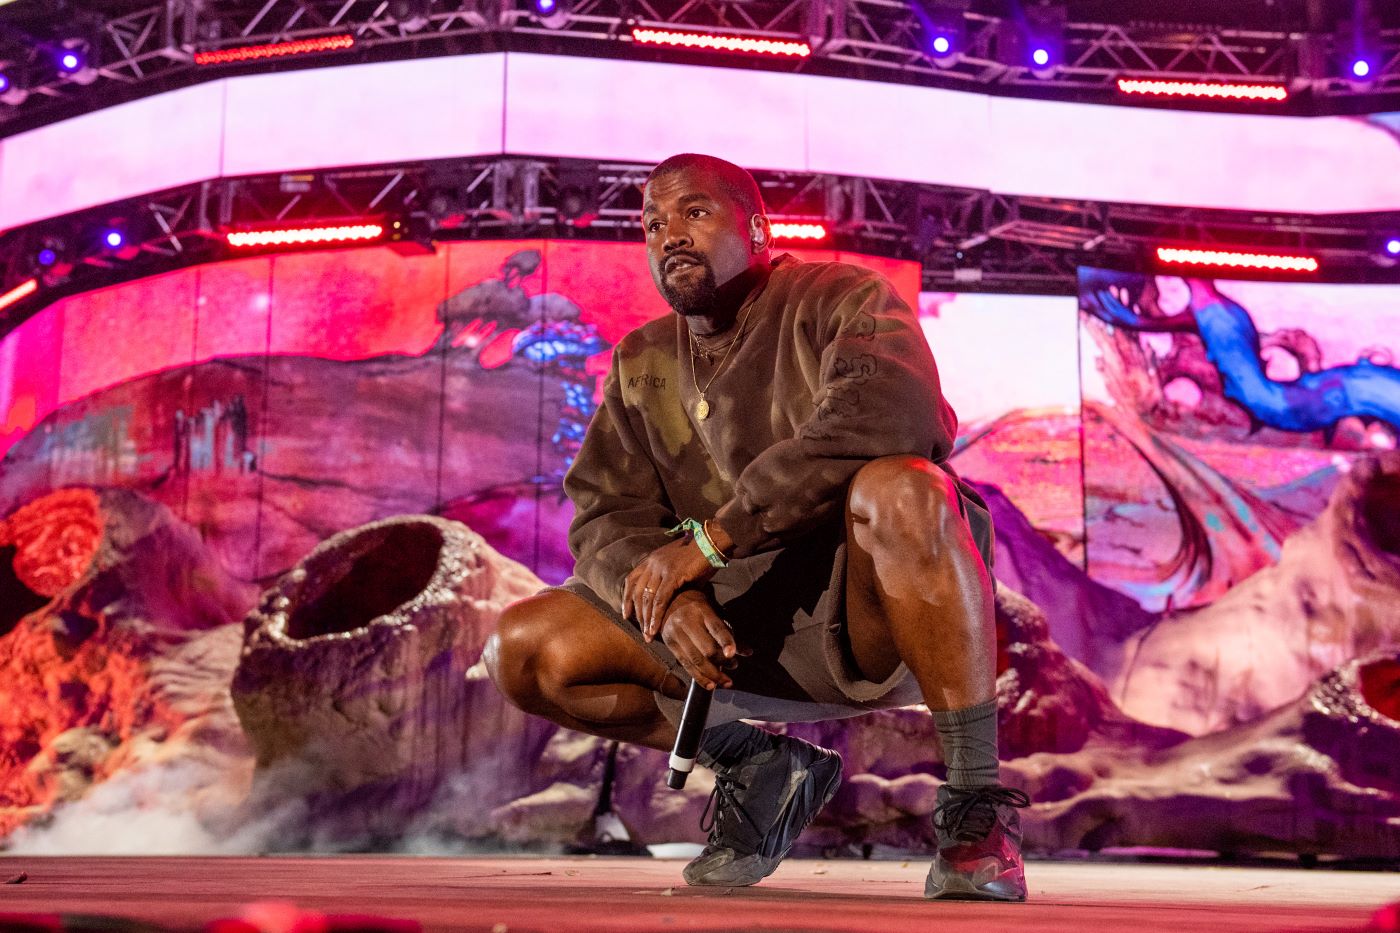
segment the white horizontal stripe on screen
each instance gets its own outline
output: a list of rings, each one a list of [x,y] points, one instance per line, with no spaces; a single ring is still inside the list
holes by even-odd
[[[458,157],[512,154],[651,162],[680,151],[708,151],[754,168],[834,173],[989,189],[1010,194],[1281,212],[1326,213],[1400,209],[1400,140],[1360,118],[1230,115],[999,98],[956,91],[813,76],[672,64],[501,53],[336,67],[232,78],[154,96],[37,129],[0,142],[0,228],[214,177]]]

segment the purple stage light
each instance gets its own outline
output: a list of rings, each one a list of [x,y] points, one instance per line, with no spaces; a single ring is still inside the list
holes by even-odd
[[[1034,64],[1041,67],[1047,66],[1050,61],[1050,53],[1046,48],[1038,47],[1033,52],[1031,57]]]
[[[541,14],[548,15],[555,11],[557,4],[557,0],[536,0],[536,9]]]
[[[1387,253],[1392,256],[1400,256],[1400,238],[1391,238],[1386,243],[1385,248]]]
[[[79,70],[82,65],[82,58],[77,52],[69,50],[62,53],[59,58],[59,65],[60,69],[66,72],[74,72]]]
[[[946,55],[952,50],[952,41],[946,36],[940,35],[935,37],[932,42],[932,47],[934,52],[939,55]]]
[[[46,268],[53,266],[57,261],[57,254],[54,249],[45,247],[38,252],[37,259],[39,265]]]
[[[11,82],[7,75],[0,73],[0,93],[3,93],[11,88]]]
[[[1363,58],[1358,58],[1352,63],[1351,70],[1352,74],[1358,78],[1364,78],[1370,75],[1371,69],[1371,65],[1369,61]]]
[[[104,236],[104,241],[108,247],[115,249],[120,248],[124,242],[124,238],[121,232],[117,230],[108,230]]]

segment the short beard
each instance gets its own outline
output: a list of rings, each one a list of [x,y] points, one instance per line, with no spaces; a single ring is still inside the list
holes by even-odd
[[[677,313],[687,317],[706,314],[715,307],[718,295],[718,287],[713,269],[708,262],[701,262],[704,272],[700,279],[683,287],[676,287],[664,274],[657,285],[663,297]]]

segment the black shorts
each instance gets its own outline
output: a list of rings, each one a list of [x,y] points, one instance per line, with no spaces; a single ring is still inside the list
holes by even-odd
[[[910,671],[902,664],[886,679],[877,683],[864,679],[852,661],[845,633],[846,549],[843,527],[814,533],[785,548],[735,560],[715,574],[711,582],[720,617],[731,626],[737,641],[754,652],[730,672],[734,689],[716,691],[709,721],[711,725],[740,718],[782,722],[827,720],[922,702],[922,695]],[[685,682],[690,679],[672,653],[659,639],[646,643],[637,624],[626,620],[580,579],[573,576],[558,588],[581,597]],[[658,704],[669,719],[678,720],[680,703],[658,694]]]

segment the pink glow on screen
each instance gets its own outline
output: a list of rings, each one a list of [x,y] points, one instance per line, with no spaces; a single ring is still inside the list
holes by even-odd
[[[80,295],[63,302],[62,356],[63,362],[59,383],[60,404],[65,404],[122,381],[188,363],[192,358],[196,301],[196,278],[188,269]]]
[[[430,58],[247,76],[220,82],[227,87],[227,114],[222,133],[223,172],[230,176],[334,166],[379,164],[502,152],[505,55]]]
[[[752,168],[797,167],[807,165],[808,88],[803,78],[760,71],[677,66],[670,64],[511,54],[508,61],[505,151],[528,153],[570,152],[572,156],[657,162],[678,152],[710,152]],[[685,87],[684,108],[655,105],[654,88]],[[548,94],[538,93],[541,87],[551,88]]]
[[[503,263],[514,254],[538,250],[543,262],[517,283],[529,299],[572,302],[582,323],[594,325],[610,345],[646,321],[672,313],[655,289],[641,244],[525,240],[443,244],[435,254],[402,254],[389,247],[297,253],[242,259],[188,269],[68,298],[40,312],[0,344],[0,436],[6,449],[52,411],[112,386],[171,368],[222,357],[244,357],[270,353],[350,360],[389,354],[419,355],[431,348],[443,329],[437,310],[444,299],[501,276]],[[779,250],[809,261],[838,259],[866,266],[887,275],[906,302],[917,307],[920,273],[918,263],[816,249]],[[524,321],[482,322],[464,339],[483,338],[482,365],[510,358],[510,337]]]
[[[61,404],[58,393],[61,364],[63,316],[61,308],[53,308],[21,324],[0,343],[0,457]]]
[[[209,83],[122,104],[13,136],[0,144],[0,228],[8,228],[98,204],[107,203],[137,194],[219,177],[225,126],[223,83]]]
[[[218,357],[260,354],[267,352],[272,283],[272,257],[255,257],[198,267],[198,310],[194,362],[200,362]]]
[[[0,143],[0,229],[197,180],[226,176],[508,153],[653,162],[680,151],[708,151],[757,169],[825,172],[982,188],[1014,194],[1241,209],[1324,213],[1400,209],[1400,144],[1382,128],[1359,118],[1200,113],[1003,98],[956,91],[795,74],[778,74],[686,65],[511,53],[409,60],[236,77],[130,102],[14,136]],[[684,121],[654,102],[649,91],[662,86],[702,89],[687,97]]]
[[[334,359],[356,359],[388,353],[419,354],[432,344],[439,330],[432,312],[442,299],[445,275],[443,254],[404,256],[386,247],[373,249],[281,254],[274,258],[271,352],[304,354]]]

